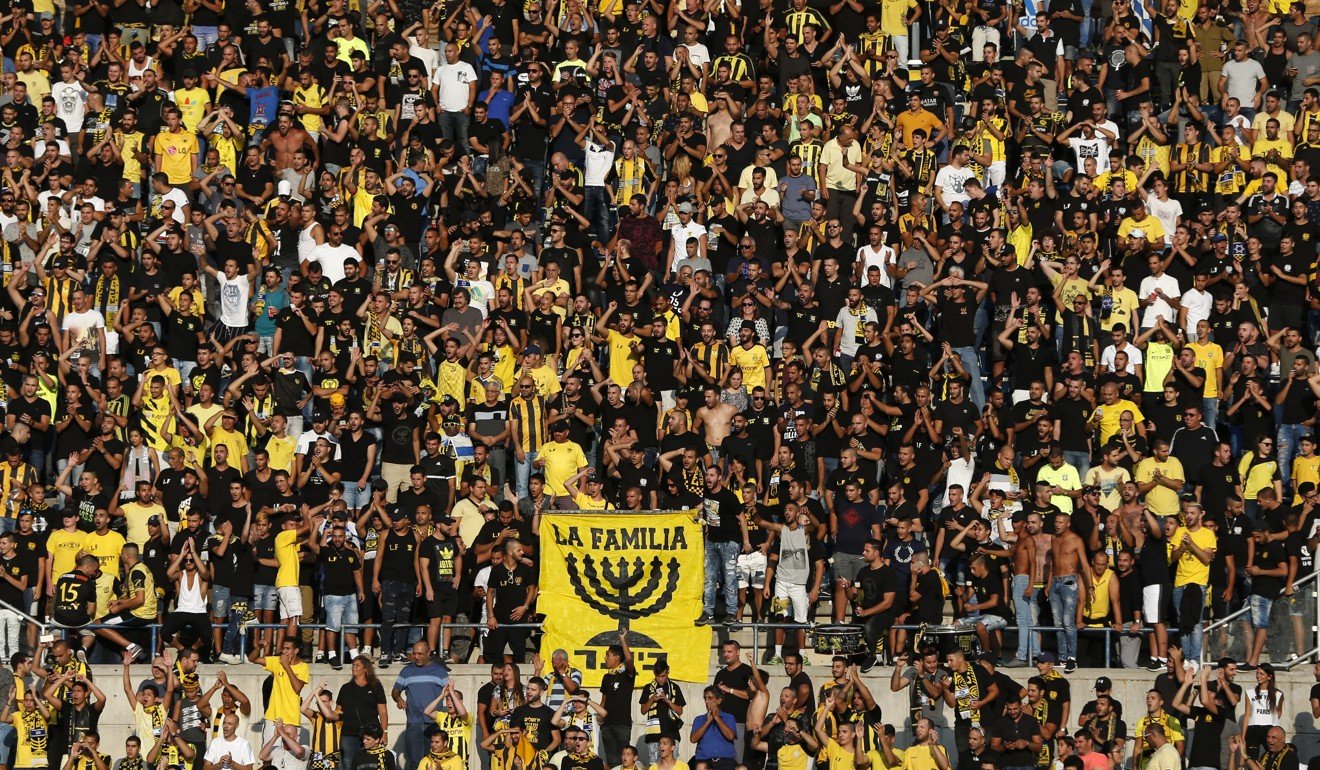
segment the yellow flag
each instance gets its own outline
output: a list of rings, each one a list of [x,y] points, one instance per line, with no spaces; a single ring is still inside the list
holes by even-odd
[[[640,685],[652,679],[651,666],[657,659],[667,659],[673,680],[707,683],[712,629],[693,624],[701,613],[704,572],[704,538],[695,511],[673,513],[603,514],[556,512],[542,514],[540,532],[540,590],[537,609],[545,615],[541,654],[546,661],[557,648],[567,651],[572,665],[583,672],[584,685],[597,686],[606,672],[604,655],[609,646],[620,642],[620,633],[626,631]]]

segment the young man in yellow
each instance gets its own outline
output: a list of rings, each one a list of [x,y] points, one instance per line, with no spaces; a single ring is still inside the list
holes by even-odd
[[[1151,455],[1142,459],[1135,468],[1134,477],[1139,493],[1145,495],[1145,502],[1151,513],[1161,517],[1173,516],[1179,514],[1179,494],[1185,481],[1185,474],[1181,462],[1169,453],[1169,442],[1162,438],[1156,438],[1151,443]]]
[[[199,151],[196,135],[184,128],[180,111],[176,108],[167,108],[164,113],[166,129],[157,134],[153,144],[154,167],[165,174],[171,185],[185,185],[189,183],[197,166]]]
[[[63,525],[61,529],[53,531],[47,536],[46,547],[50,556],[45,584],[52,587],[56,579],[74,569],[78,554],[82,551],[86,534],[78,529],[78,511],[67,507],[62,515]]]
[[[602,480],[596,476],[594,468],[587,467],[579,471],[565,482],[565,488],[575,507],[580,510],[612,510],[616,507],[602,494]],[[581,489],[578,485],[585,476],[585,490]]]
[[[305,511],[303,516],[290,515],[283,519],[280,532],[276,535],[274,546],[278,567],[275,580],[280,612],[280,620],[286,623],[284,644],[297,643],[298,623],[303,613],[299,576],[299,553],[301,542],[311,528],[309,515]],[[295,695],[292,723],[297,725],[300,712],[297,707],[298,701]],[[269,669],[273,658],[267,658],[267,665]],[[272,718],[268,708],[267,718]],[[285,657],[281,651],[281,660]]]
[[[216,450],[221,446],[226,446],[229,458],[238,458],[236,465],[242,472],[246,472],[248,446],[246,437],[237,427],[239,423],[237,413],[231,409],[223,409],[210,417],[203,426],[203,430],[207,433],[212,465],[219,461],[215,456]]]
[[[1195,331],[1196,339],[1185,346],[1194,353],[1194,366],[1205,370],[1205,379],[1202,391],[1202,408],[1206,424],[1213,428],[1217,422],[1217,418],[1221,385],[1224,381],[1224,372],[1225,356],[1221,346],[1212,341],[1211,325],[1208,320],[1202,319],[1197,322]]]
[[[768,388],[771,379],[770,360],[766,349],[756,341],[754,328],[744,325],[739,331],[740,343],[729,351],[729,363],[742,369],[744,388],[750,393],[757,387]]]
[[[587,460],[581,447],[569,438],[570,426],[569,421],[561,419],[550,426],[552,440],[542,445],[533,466],[544,471],[547,493],[555,497],[555,506],[564,509],[572,509],[575,504],[565,483],[587,467]]]
[[[451,750],[449,735],[443,730],[436,728],[427,728],[435,730],[431,734],[429,742],[429,752],[418,764],[418,770],[464,770],[467,766],[466,760]]]
[[[11,766],[17,768],[43,768],[48,766],[49,734],[49,725],[52,715],[44,700],[36,696],[29,690],[18,696],[19,686],[10,690],[10,698],[0,711],[0,721],[12,724],[16,733],[16,746]]]
[[[131,657],[125,652],[122,668],[122,685],[127,703],[133,704],[133,711],[135,734],[142,743],[141,747],[150,752],[158,741],[164,728],[164,722],[169,717],[169,713],[160,701],[155,686],[149,683],[143,685],[141,689],[135,693],[131,679]]]
[[[276,720],[281,720],[285,727],[292,727],[296,733],[302,717],[299,694],[310,680],[310,669],[308,664],[300,660],[298,654],[299,641],[296,635],[292,635],[281,641],[278,656],[259,656],[267,648],[264,641],[253,649],[251,661],[256,662],[261,658],[265,669],[273,676],[270,695],[265,712],[266,727],[265,733],[273,734]]]
[[[1184,654],[1200,656],[1203,638],[1200,617],[1206,604],[1206,595],[1210,581],[1210,564],[1217,550],[1217,537],[1211,530],[1203,525],[1204,511],[1201,505],[1193,503],[1186,506],[1184,512],[1185,526],[1178,527],[1168,542],[1169,559],[1176,567],[1174,582],[1173,605],[1179,614],[1179,626],[1193,628],[1193,633],[1184,637]],[[1191,618],[1182,617],[1184,609],[1196,608],[1195,616]],[[1183,599],[1190,592],[1191,597]]]
[[[640,339],[634,330],[634,315],[630,312],[620,313],[617,322],[617,329],[607,327],[607,323],[618,307],[617,302],[611,302],[596,324],[596,339],[609,345],[609,377],[622,388],[627,389],[633,382],[633,369],[641,360],[640,352],[632,347]]]
[[[174,90],[174,102],[180,112],[182,124],[187,131],[192,132],[197,131],[202,119],[209,113],[212,106],[212,100],[208,91],[198,86],[198,76],[196,70],[185,70],[182,74],[183,87]]]
[[[133,407],[139,411],[140,425],[149,446],[162,453],[171,448],[168,436],[174,433],[175,425],[173,391],[166,386],[166,377],[161,374],[143,378],[133,398]]]
[[[333,767],[339,765],[342,757],[342,707],[334,702],[332,695],[323,682],[315,688],[309,688],[309,695],[303,702],[302,712],[312,724],[309,767]]]

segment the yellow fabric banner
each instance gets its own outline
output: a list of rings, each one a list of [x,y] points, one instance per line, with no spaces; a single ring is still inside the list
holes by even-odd
[[[584,685],[597,686],[606,672],[604,656],[608,646],[619,643],[621,631],[626,631],[640,685],[652,679],[651,665],[658,659],[667,659],[673,680],[707,683],[712,629],[693,624],[701,613],[704,575],[704,536],[695,511],[688,512],[602,515],[553,511],[542,515],[540,529],[540,591],[537,610],[545,615],[540,656],[548,662],[554,650],[565,649],[573,666],[583,671]]]

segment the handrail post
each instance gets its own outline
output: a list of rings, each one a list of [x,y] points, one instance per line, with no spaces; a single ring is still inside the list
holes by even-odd
[[[754,665],[759,666],[761,658],[760,649],[760,639],[761,625],[758,621],[751,624],[753,633],[753,645],[752,643]],[[800,656],[803,651],[799,651]]]
[[[1104,631],[1105,651],[1104,659],[1106,668],[1111,667],[1112,640],[1111,627],[1105,627]]]

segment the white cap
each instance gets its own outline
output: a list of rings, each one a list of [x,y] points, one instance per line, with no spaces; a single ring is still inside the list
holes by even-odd
[[[282,196],[290,196],[292,192],[292,186],[290,181],[286,180],[280,180],[277,185],[277,195]]]

